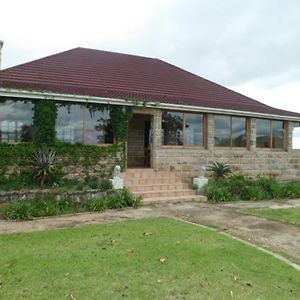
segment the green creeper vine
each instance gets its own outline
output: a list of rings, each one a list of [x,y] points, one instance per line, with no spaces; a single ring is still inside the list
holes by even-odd
[[[35,102],[34,109],[33,123],[34,131],[34,142],[39,145],[43,144],[50,145],[54,145],[56,136],[55,128],[57,113],[57,107],[55,102],[50,100],[41,100]]]
[[[133,114],[132,109],[131,107],[112,106],[110,110],[112,126],[113,133],[115,138],[117,142],[126,142],[128,139],[128,126]]]

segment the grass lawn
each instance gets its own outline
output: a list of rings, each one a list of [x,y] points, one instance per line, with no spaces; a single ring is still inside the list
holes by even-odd
[[[269,218],[275,220],[282,221],[298,225],[300,226],[300,207],[296,208],[273,209],[251,209],[246,211],[246,213],[252,214],[258,216]]]
[[[0,235],[0,299],[125,299],[281,299],[300,299],[300,272],[271,256],[216,232],[171,219],[165,218],[157,218],[102,225],[94,225],[32,233]]]

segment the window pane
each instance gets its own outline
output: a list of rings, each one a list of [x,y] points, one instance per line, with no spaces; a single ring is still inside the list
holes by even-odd
[[[215,115],[215,132],[214,136],[215,146],[224,146],[229,147],[230,145],[230,118],[229,116],[225,116]]]
[[[91,112],[87,108],[86,115],[86,131],[85,140],[86,144],[100,144],[113,143],[112,127],[111,124],[110,113],[108,110]]]
[[[9,143],[14,142],[28,142],[33,140],[33,125],[32,127],[33,119],[33,104],[29,102],[25,103],[24,101],[16,101],[8,100],[0,104],[0,141]]]
[[[73,143],[83,143],[83,106],[78,104],[74,104],[69,107],[59,107],[57,119],[56,124],[56,134],[58,140]]]
[[[164,112],[163,115],[162,119],[163,139],[163,145],[182,145],[183,143],[182,139],[183,117],[183,113],[177,112]]]
[[[203,146],[203,115],[199,114],[185,114],[185,145],[192,146]]]
[[[270,148],[270,120],[258,119],[256,119],[256,146],[259,148]]]
[[[232,117],[232,147],[246,147],[247,145],[246,123],[246,118],[236,117]]]
[[[284,129],[284,125],[283,121],[272,121],[272,148],[284,148]]]

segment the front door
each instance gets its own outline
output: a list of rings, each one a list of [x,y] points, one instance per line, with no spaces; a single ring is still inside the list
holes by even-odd
[[[151,168],[151,145],[150,141],[151,127],[151,121],[152,115],[134,114],[132,119],[129,124],[128,134],[127,157],[127,166],[130,168]]]

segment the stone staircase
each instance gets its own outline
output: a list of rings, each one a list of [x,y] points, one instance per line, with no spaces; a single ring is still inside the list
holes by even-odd
[[[142,196],[144,205],[156,203],[179,202],[189,201],[193,200],[202,201],[206,201],[206,196],[196,195],[195,191],[189,188],[188,184],[182,182],[182,180],[178,177],[176,177],[175,173],[167,171],[155,171],[152,169],[127,169],[122,175],[124,182],[125,187],[129,189],[133,194]]]

